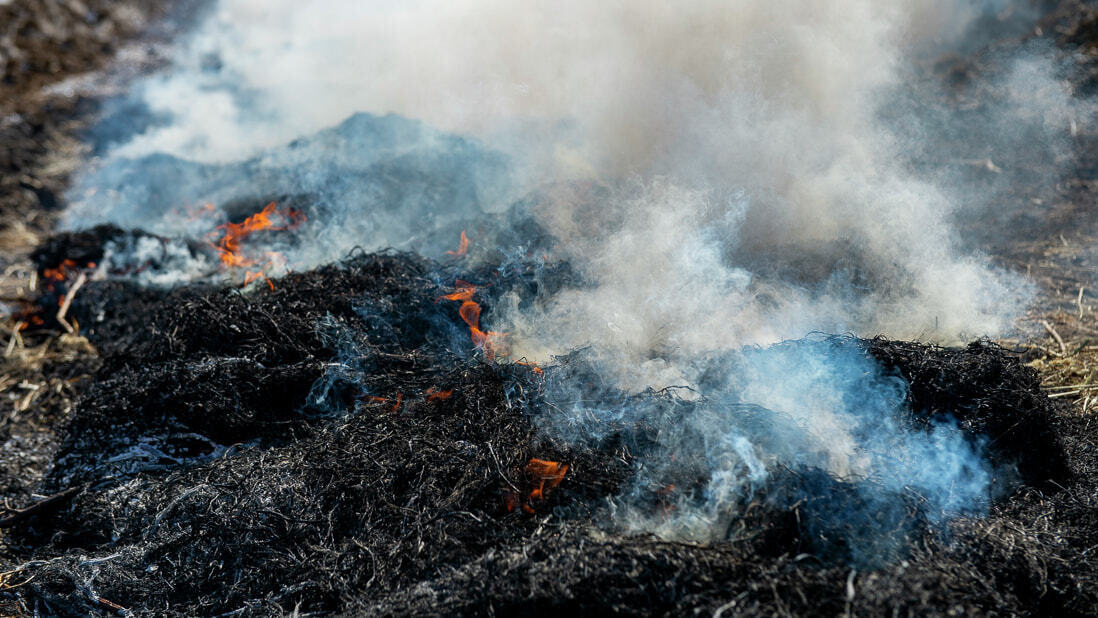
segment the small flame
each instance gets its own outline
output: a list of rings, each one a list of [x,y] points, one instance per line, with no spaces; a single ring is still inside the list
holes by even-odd
[[[464,280],[458,279],[455,283],[455,287],[457,291],[451,294],[441,296],[436,299],[436,303],[442,300],[463,301],[469,301],[477,290],[476,286]]]
[[[543,369],[539,367],[536,363],[528,361],[515,361],[515,364],[523,366],[530,367],[532,372],[540,376],[544,374]]]
[[[568,465],[557,462],[535,458],[531,458],[525,467],[525,471],[528,477],[538,485],[529,493],[528,501],[524,502],[518,493],[509,491],[505,492],[503,496],[507,512],[513,512],[519,505],[525,513],[532,514],[536,511],[530,503],[544,499],[549,491],[559,486],[569,469]]]
[[[278,209],[275,202],[271,202],[261,211],[250,216],[240,223],[226,223],[217,227],[215,231],[222,231],[222,236],[213,245],[218,252],[223,267],[247,269],[244,280],[245,286],[259,279],[264,279],[272,291],[275,287],[266,274],[276,265],[285,264],[285,257],[276,252],[265,252],[263,259],[256,259],[245,254],[243,247],[244,241],[253,234],[260,231],[280,231],[297,229],[306,219],[302,212],[290,208]]]
[[[469,240],[465,230],[461,230],[459,246],[456,251],[446,251],[445,254],[453,256],[464,256],[467,252],[469,244]]]
[[[49,281],[63,281],[68,277],[69,271],[77,266],[77,261],[70,259],[65,259],[55,268],[47,268],[42,271],[42,277]],[[94,263],[89,263],[88,267],[94,267]]]
[[[481,309],[479,304],[470,300],[463,302],[459,310],[459,314],[469,327],[472,340],[475,346],[484,352],[488,360],[492,360],[500,349],[500,340],[507,335],[502,333],[480,330],[479,323]]]
[[[266,275],[264,271],[246,271],[243,285],[246,286],[252,282],[259,279],[265,280],[272,292],[275,288],[273,283]]]
[[[507,334],[482,330],[479,322],[481,311],[480,305],[471,299],[477,290],[475,285],[458,278],[455,283],[456,292],[438,297],[436,303],[442,300],[461,301],[462,304],[459,309],[459,314],[469,327],[472,340],[475,346],[484,352],[488,360],[494,359],[497,354],[501,353],[502,340]]]
[[[533,479],[539,482],[538,486],[532,490],[529,496],[530,500],[539,500],[544,498],[547,490],[553,489],[560,485],[569,469],[568,465],[557,462],[533,458],[528,463],[525,469],[526,473]]]

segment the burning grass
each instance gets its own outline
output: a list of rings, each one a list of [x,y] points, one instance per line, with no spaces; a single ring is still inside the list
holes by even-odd
[[[463,293],[435,283],[489,275],[459,272],[408,254],[358,254],[337,265],[283,277],[272,290],[187,286],[166,291],[115,280],[90,282],[73,300],[72,312],[102,354],[102,364],[70,416],[36,493],[57,498],[11,525],[5,559],[7,609],[76,615],[131,611],[191,615],[309,612],[411,615],[496,613],[658,615],[720,611],[742,613],[931,613],[943,611],[1084,614],[1095,604],[1098,577],[1085,555],[1097,523],[1092,515],[1098,465],[1085,446],[1086,428],[1043,395],[1033,370],[988,342],[954,350],[886,340],[830,339],[824,344],[862,350],[909,381],[914,427],[949,409],[967,435],[988,437],[1003,492],[988,514],[956,517],[943,529],[927,523],[915,492],[899,513],[860,506],[862,480],[835,478],[818,469],[788,469],[744,499],[725,539],[710,543],[673,542],[622,530],[605,509],[636,472],[638,443],[626,433],[610,433],[593,445],[562,444],[536,428],[546,386],[561,372],[584,371],[572,359],[544,368],[488,359],[469,338],[469,325],[440,296]],[[854,566],[845,539],[865,526],[889,527],[901,542],[898,556],[874,567]],[[650,497],[653,512],[674,508],[668,485]],[[868,518],[835,521],[841,511]]]
[[[0,381],[8,412],[1,422],[5,540],[0,577],[0,608],[6,613],[81,615],[339,613],[381,615],[492,614],[726,615],[789,614],[999,614],[1089,615],[1098,603],[1098,572],[1091,555],[1098,528],[1098,470],[1091,430],[1095,374],[1087,296],[1040,316],[1049,339],[1018,357],[988,342],[944,349],[905,342],[843,338],[787,344],[832,346],[866,355],[909,382],[907,430],[924,432],[943,416],[952,417],[965,437],[987,443],[985,456],[995,470],[995,498],[987,512],[956,515],[941,526],[930,519],[925,498],[913,487],[888,509],[865,503],[876,478],[841,478],[814,467],[781,467],[764,485],[732,506],[726,535],[710,543],[671,541],[622,529],[608,510],[642,465],[638,448],[662,428],[621,426],[588,444],[561,443],[537,427],[547,404],[545,387],[562,374],[597,381],[575,357],[545,367],[507,360],[501,334],[485,330],[495,293],[493,273],[463,271],[475,248],[464,231],[442,265],[408,254],[356,254],[337,265],[267,280],[273,260],[247,253],[247,236],[260,228],[294,227],[294,214],[260,227],[254,207],[207,239],[177,248],[189,259],[209,258],[210,274],[240,266],[245,281],[266,280],[245,289],[204,283],[167,289],[93,276],[108,244],[168,246],[169,239],[107,227],[56,236],[34,253],[39,275],[56,282],[49,290],[9,269],[3,290],[38,307],[41,324],[0,331],[7,343]],[[646,491],[643,505],[654,518],[672,516],[678,496],[700,481],[684,467],[676,478]],[[25,164],[11,163],[5,182],[20,180],[19,199],[55,203],[60,180],[22,182]],[[881,561],[867,565],[854,559],[850,541],[867,530],[879,532]],[[634,398],[689,414],[693,405],[666,393],[642,393]],[[134,277],[155,272],[166,253],[110,274]],[[744,406],[736,412],[765,419],[765,410]],[[1046,396],[1032,367],[1038,368],[1053,397]],[[11,227],[21,247],[35,243]]]

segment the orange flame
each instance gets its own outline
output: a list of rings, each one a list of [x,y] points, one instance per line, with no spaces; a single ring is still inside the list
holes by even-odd
[[[218,253],[222,265],[227,268],[248,268],[245,274],[244,286],[262,278],[273,291],[274,286],[266,274],[277,262],[285,263],[285,258],[276,252],[267,252],[262,260],[247,256],[243,250],[243,243],[251,235],[260,231],[277,231],[297,229],[306,219],[302,212],[289,208],[279,210],[272,201],[260,211],[248,217],[241,223],[224,223],[215,229],[224,233],[214,246]],[[253,271],[251,267],[259,267]]]
[[[543,499],[547,490],[555,488],[563,481],[565,475],[569,469],[569,465],[546,460],[531,458],[525,469],[526,473],[535,480],[540,481],[538,486],[530,492],[530,500],[536,500]]]
[[[275,289],[273,282],[266,276],[265,272],[261,270],[262,271],[246,271],[243,286],[247,286],[252,282],[261,278],[266,281],[271,291]]]
[[[77,266],[77,261],[70,259],[65,259],[55,268],[47,268],[42,271],[42,277],[47,280],[52,281],[63,281],[67,278],[69,270]],[[89,263],[89,267],[94,267],[94,263]]]
[[[443,300],[461,301],[462,304],[459,309],[459,314],[469,327],[472,340],[475,346],[484,352],[488,360],[492,360],[500,351],[501,341],[507,334],[482,330],[479,323],[481,308],[479,304],[471,300],[477,289],[475,285],[463,280],[458,279],[455,283],[456,292],[438,297],[435,302]]]
[[[503,494],[504,502],[507,512],[513,512],[519,505],[525,513],[532,514],[536,511],[530,503],[537,500],[543,500],[547,492],[559,486],[569,469],[568,465],[553,461],[531,458],[524,469],[530,479],[537,482],[537,486],[530,492],[528,502],[524,502],[518,493],[508,491]]]
[[[456,251],[446,251],[446,255],[458,256],[462,256],[466,255],[469,244],[469,240],[465,230],[461,230],[459,246]]]
[[[527,361],[515,361],[515,364],[530,367],[532,372],[538,375],[543,375],[544,373],[543,369],[539,367],[536,363]]]
[[[441,296],[436,299],[436,303],[442,300],[462,301],[466,301],[470,300],[476,291],[476,286],[464,280],[458,279],[455,283],[455,288],[458,290],[451,294]]]
[[[481,309],[478,303],[470,300],[465,300],[459,309],[459,314],[469,327],[473,343],[479,349],[483,350],[488,360],[493,360],[498,350],[499,342],[506,334],[490,331],[484,331],[479,328],[479,321]]]

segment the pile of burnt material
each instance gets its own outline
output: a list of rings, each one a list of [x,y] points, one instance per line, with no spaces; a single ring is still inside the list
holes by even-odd
[[[714,541],[688,542],[632,531],[608,512],[636,474],[638,448],[661,429],[629,427],[628,416],[596,440],[563,442],[538,427],[554,383],[585,371],[577,358],[542,367],[492,358],[469,309],[459,312],[448,298],[468,301],[473,291],[452,282],[482,278],[409,254],[352,254],[340,263],[250,286],[151,288],[116,279],[88,280],[70,300],[69,316],[100,350],[102,365],[70,416],[39,494],[52,497],[8,517],[3,605],[8,611],[47,614],[271,615],[280,613],[397,615],[484,614],[558,615],[564,612],[629,615],[836,613],[884,614],[1001,613],[1088,614],[1098,603],[1098,568],[1089,556],[1098,528],[1096,455],[1085,446],[1085,424],[1058,411],[1041,391],[1034,371],[988,342],[954,350],[893,341],[832,338],[799,344],[854,351],[906,381],[910,432],[948,412],[966,438],[985,444],[987,463],[997,476],[987,509],[936,522],[914,491],[887,511],[864,504],[866,479],[840,478],[814,467],[780,469],[729,509],[728,532]],[[876,526],[889,531],[888,555],[869,563],[851,551],[850,529]],[[701,404],[662,392],[634,396],[684,415]],[[43,271],[67,259],[57,244],[39,255]],[[654,517],[676,505],[655,493],[648,506]]]

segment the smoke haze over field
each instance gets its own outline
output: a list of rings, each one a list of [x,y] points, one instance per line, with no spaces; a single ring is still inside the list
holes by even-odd
[[[1007,63],[1000,101],[963,117],[926,109],[910,87],[916,63],[968,36],[966,27],[1004,11],[1007,2],[867,0],[827,3],[813,1],[559,2],[517,5],[495,2],[220,1],[180,48],[175,67],[138,85],[129,104],[146,110],[143,130],[99,145],[103,155],[73,191],[70,227],[107,221],[182,234],[179,219],[168,215],[189,200],[225,203],[275,194],[293,196],[319,208],[300,246],[285,248],[292,267],[302,268],[338,258],[355,245],[420,249],[438,255],[432,230],[455,240],[464,220],[505,211],[525,195],[527,212],[557,241],[549,259],[570,262],[582,283],[541,299],[507,298],[485,317],[492,329],[509,331],[513,356],[542,361],[584,346],[601,371],[624,391],[701,383],[702,360],[819,331],[943,341],[1008,332],[1029,303],[1031,285],[967,246],[954,227],[955,218],[987,206],[959,175],[917,172],[911,160],[974,127],[1000,147],[1062,153],[1061,144],[1090,108],[1059,83],[1051,56],[1030,50]],[[777,407],[785,416],[761,429],[744,426],[726,411],[684,417],[682,430],[717,436],[704,452],[716,459],[704,506],[679,513],[707,523],[771,467],[807,463],[781,445],[811,445],[819,466],[837,475],[876,476],[898,493],[905,486],[925,487],[936,507],[957,512],[982,503],[989,482],[978,451],[947,422],[910,436],[889,422],[867,429],[902,406],[887,376],[864,383],[855,378],[873,371],[862,359],[746,355],[716,391],[737,394],[735,402]],[[888,400],[872,409],[850,408],[869,392]],[[694,522],[677,522],[672,533],[700,538]],[[686,445],[663,442],[660,457]]]
[[[912,59],[957,39],[972,20],[1004,10],[1004,3],[859,1],[830,6],[808,1],[771,2],[599,3],[562,2],[514,8],[496,3],[274,2],[220,1],[179,51],[176,67],[139,85],[135,96],[150,111],[147,129],[108,148],[100,172],[85,178],[82,189],[111,184],[104,180],[158,152],[200,163],[234,162],[335,124],[355,112],[396,113],[472,137],[510,157],[509,172],[479,179],[474,189],[482,211],[500,211],[525,192],[551,184],[594,181],[612,188],[596,205],[572,198],[540,202],[534,214],[560,241],[561,251],[594,285],[545,303],[538,315],[510,316],[519,350],[537,358],[591,342],[641,356],[654,346],[695,354],[700,348],[772,341],[816,329],[944,340],[1006,333],[1031,293],[1024,280],[991,267],[986,258],[967,250],[950,227],[964,189],[909,172],[904,153],[923,147],[881,120],[879,111],[900,93]],[[1065,134],[1078,104],[1051,80],[1051,61],[1031,54],[1012,75],[1013,106],[996,116],[997,133],[1051,139]],[[127,225],[158,218],[156,199],[82,198],[78,190],[71,225],[111,220]],[[391,221],[304,258],[302,267],[333,258],[354,244],[406,246],[410,233],[383,233]],[[352,219],[371,220],[376,209],[359,195],[331,189],[333,199]],[[175,195],[210,196],[206,187],[173,177]],[[322,168],[299,182],[315,195],[326,182]],[[357,159],[378,159],[377,150],[365,145]],[[422,214],[412,207],[405,216],[414,228]],[[918,130],[924,140],[942,121]],[[413,136],[397,152],[416,150]]]

